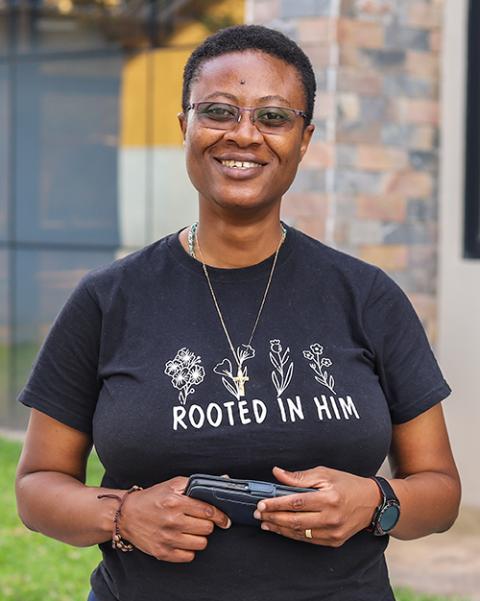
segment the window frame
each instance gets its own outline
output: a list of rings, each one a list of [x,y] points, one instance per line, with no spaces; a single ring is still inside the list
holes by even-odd
[[[478,69],[480,65],[480,38],[478,34],[478,25],[480,25],[480,3],[476,0],[470,0],[469,4],[468,25],[467,60],[467,90],[465,144],[465,178],[463,256],[468,259],[480,259],[480,111],[480,81],[478,77]]]

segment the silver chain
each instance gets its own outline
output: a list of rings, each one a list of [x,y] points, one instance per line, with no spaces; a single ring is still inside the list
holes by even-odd
[[[209,276],[207,267],[203,259],[203,253],[200,246],[197,235],[198,221],[189,228],[188,236],[189,252],[192,257],[196,259],[195,250],[195,242],[197,244],[203,269],[219,318],[230,348],[238,367],[240,367],[240,363],[236,352],[227,328],[217,299]],[[282,235],[276,250],[272,266],[259,310],[249,339],[247,344],[250,346],[252,341],[264,307],[274,273],[278,257],[281,246],[285,239],[287,233],[285,227],[281,223]]]

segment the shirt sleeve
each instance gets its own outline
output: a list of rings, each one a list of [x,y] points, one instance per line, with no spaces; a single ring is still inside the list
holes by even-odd
[[[18,400],[28,407],[32,407],[67,425],[83,432],[90,434],[92,430],[92,420],[100,387],[98,372],[99,349],[101,328],[101,312],[93,292],[88,288],[88,274],[79,283],[56,318],[52,327],[37,356],[27,383],[19,395]]]
[[[379,379],[388,403],[393,424],[402,423],[414,418],[444,399],[452,392],[443,376],[421,323],[410,301],[398,285],[387,275],[379,269],[373,282],[368,301],[364,309],[364,322],[367,334],[374,351]]]

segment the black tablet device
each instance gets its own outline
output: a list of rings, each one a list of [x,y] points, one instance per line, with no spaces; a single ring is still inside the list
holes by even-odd
[[[185,492],[187,496],[205,501],[216,507],[228,515],[233,523],[247,525],[260,525],[260,521],[252,516],[258,502],[263,499],[278,497],[299,493],[314,492],[318,489],[292,487],[275,483],[263,481],[238,479],[204,474],[194,474],[190,476]]]

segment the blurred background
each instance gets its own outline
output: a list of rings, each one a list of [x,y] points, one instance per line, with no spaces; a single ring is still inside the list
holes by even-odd
[[[316,133],[293,187],[284,200],[283,217],[287,222],[334,247],[382,267],[401,285],[415,306],[454,394],[444,403],[449,429],[464,488],[462,516],[452,532],[413,543],[391,545],[391,573],[398,582],[422,590],[480,598],[480,499],[478,460],[480,456],[480,406],[477,379],[480,369],[480,89],[480,2],[471,0],[0,0],[0,426],[3,437],[22,436],[28,414],[15,398],[26,379],[33,360],[57,312],[82,274],[195,221],[197,197],[186,175],[178,123],[183,65],[193,48],[209,34],[233,23],[257,23],[279,29],[297,41],[312,59],[318,86],[315,114]],[[0,598],[34,601],[34,593],[18,593],[17,585],[2,590],[2,544],[0,540]]]

